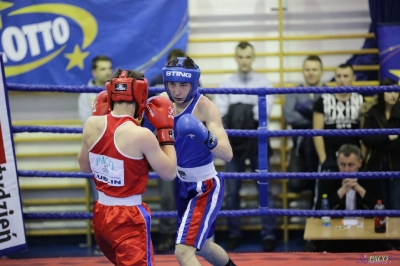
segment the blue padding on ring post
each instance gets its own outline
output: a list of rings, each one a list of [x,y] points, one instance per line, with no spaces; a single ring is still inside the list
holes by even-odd
[[[267,144],[268,138],[263,134],[259,134],[258,139],[258,167],[260,171],[264,171],[268,172],[268,148]],[[258,96],[258,114],[259,114],[258,118],[259,132],[267,134],[267,124],[266,101],[266,96],[261,94],[261,90]],[[268,207],[268,181],[258,181],[259,187],[259,196],[260,208]]]

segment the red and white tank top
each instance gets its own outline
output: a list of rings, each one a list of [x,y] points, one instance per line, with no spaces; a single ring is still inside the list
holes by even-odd
[[[146,185],[148,181],[148,164],[147,160],[144,156],[139,158],[130,157],[122,153],[116,146],[116,139],[115,134],[119,127],[127,123],[134,123],[138,125],[136,121],[129,115],[117,116],[111,113],[105,116],[106,122],[104,132],[97,141],[89,150],[89,154],[90,164],[94,178],[97,190],[101,191],[108,196],[117,197],[121,198],[145,193]]]

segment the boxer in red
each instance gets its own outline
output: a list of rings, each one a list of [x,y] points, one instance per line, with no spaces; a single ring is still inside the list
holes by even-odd
[[[96,99],[92,116],[86,122],[83,128],[82,147],[77,158],[82,172],[93,173],[94,180],[99,194],[99,200],[95,203],[93,211],[93,228],[96,241],[105,256],[115,265],[154,265],[153,251],[150,234],[151,216],[150,210],[146,204],[142,202],[142,195],[145,191],[148,180],[148,163],[163,180],[172,181],[176,175],[176,156],[173,131],[174,125],[172,101],[163,97],[154,97],[146,104],[148,92],[148,86],[147,81],[141,73],[134,71],[117,69],[110,80],[106,85],[106,91],[101,92]],[[141,119],[145,110],[148,118],[158,131],[158,141],[152,132],[146,128],[140,127],[135,119]]]

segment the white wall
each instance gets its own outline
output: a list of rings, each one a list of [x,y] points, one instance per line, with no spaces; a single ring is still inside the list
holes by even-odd
[[[189,0],[190,27],[191,27],[190,39],[207,38],[237,38],[233,42],[188,42],[188,55],[207,54],[233,54],[238,41],[253,37],[279,37],[278,20],[278,0]],[[359,34],[368,33],[370,22],[368,0],[283,0],[283,36]],[[362,39],[339,39],[302,41],[283,41],[283,52],[289,52],[309,51],[311,55],[313,51],[334,50],[354,50],[361,49],[364,42]],[[194,58],[202,70],[229,70],[234,71],[238,68],[233,56],[218,58]],[[276,69],[280,67],[279,58],[275,55],[265,57],[257,57],[253,65],[253,69]],[[251,41],[257,53],[274,52],[279,52],[279,41]],[[223,79],[231,74],[203,74],[201,78],[202,87],[216,87]],[[352,55],[322,55],[321,58],[325,67],[334,67],[346,61]],[[305,56],[289,56],[283,59],[283,68],[301,68]],[[304,80],[301,72],[284,73],[284,83],[300,83]],[[280,84],[279,73],[269,72],[263,74],[274,84]],[[272,116],[282,116],[280,106],[275,105],[272,112]],[[329,81],[333,76],[333,72],[325,72],[322,77],[322,81]],[[279,122],[271,122],[268,127],[272,130],[281,128]],[[279,147],[280,139],[273,138],[270,143],[274,147]],[[277,162],[281,159],[276,153],[271,162]]]
[[[276,9],[278,5],[278,0],[189,0],[190,25],[191,29],[190,38],[211,38],[232,37],[240,39],[248,37],[269,36],[278,36],[278,13]],[[370,22],[368,0],[283,0],[284,12],[284,23],[283,36],[342,34],[359,34],[368,32]],[[303,51],[324,50],[340,50],[361,49],[364,39],[343,39],[341,40],[297,41],[285,41],[283,45],[284,51]],[[233,53],[237,42],[189,43],[188,54],[223,53]],[[195,60],[203,70],[214,70],[218,69],[235,70],[236,64],[233,58],[199,58]],[[254,64],[254,68],[279,68],[279,58],[270,56],[257,58]],[[253,42],[256,52],[279,52],[279,46],[278,41]],[[216,87],[226,75],[204,74],[201,79],[203,87]],[[347,55],[335,55],[333,56],[321,56],[325,66],[332,67],[344,62],[351,56]],[[301,67],[304,56],[292,56],[284,59],[284,68],[296,68]],[[297,83],[303,80],[301,73],[286,73],[283,81]],[[279,83],[279,73],[267,73],[266,76],[274,83]],[[327,81],[332,77],[332,73],[324,73],[323,80]]]

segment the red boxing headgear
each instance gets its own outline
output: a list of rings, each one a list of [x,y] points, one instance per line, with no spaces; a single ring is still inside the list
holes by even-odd
[[[112,108],[113,102],[126,101],[135,101],[137,104],[137,108],[134,117],[140,119],[143,117],[143,112],[147,101],[148,95],[148,82],[146,78],[140,79],[135,79],[130,77],[126,77],[128,71],[124,70],[120,75],[119,78],[114,78],[110,81],[106,83],[106,89],[108,93],[110,108]]]

